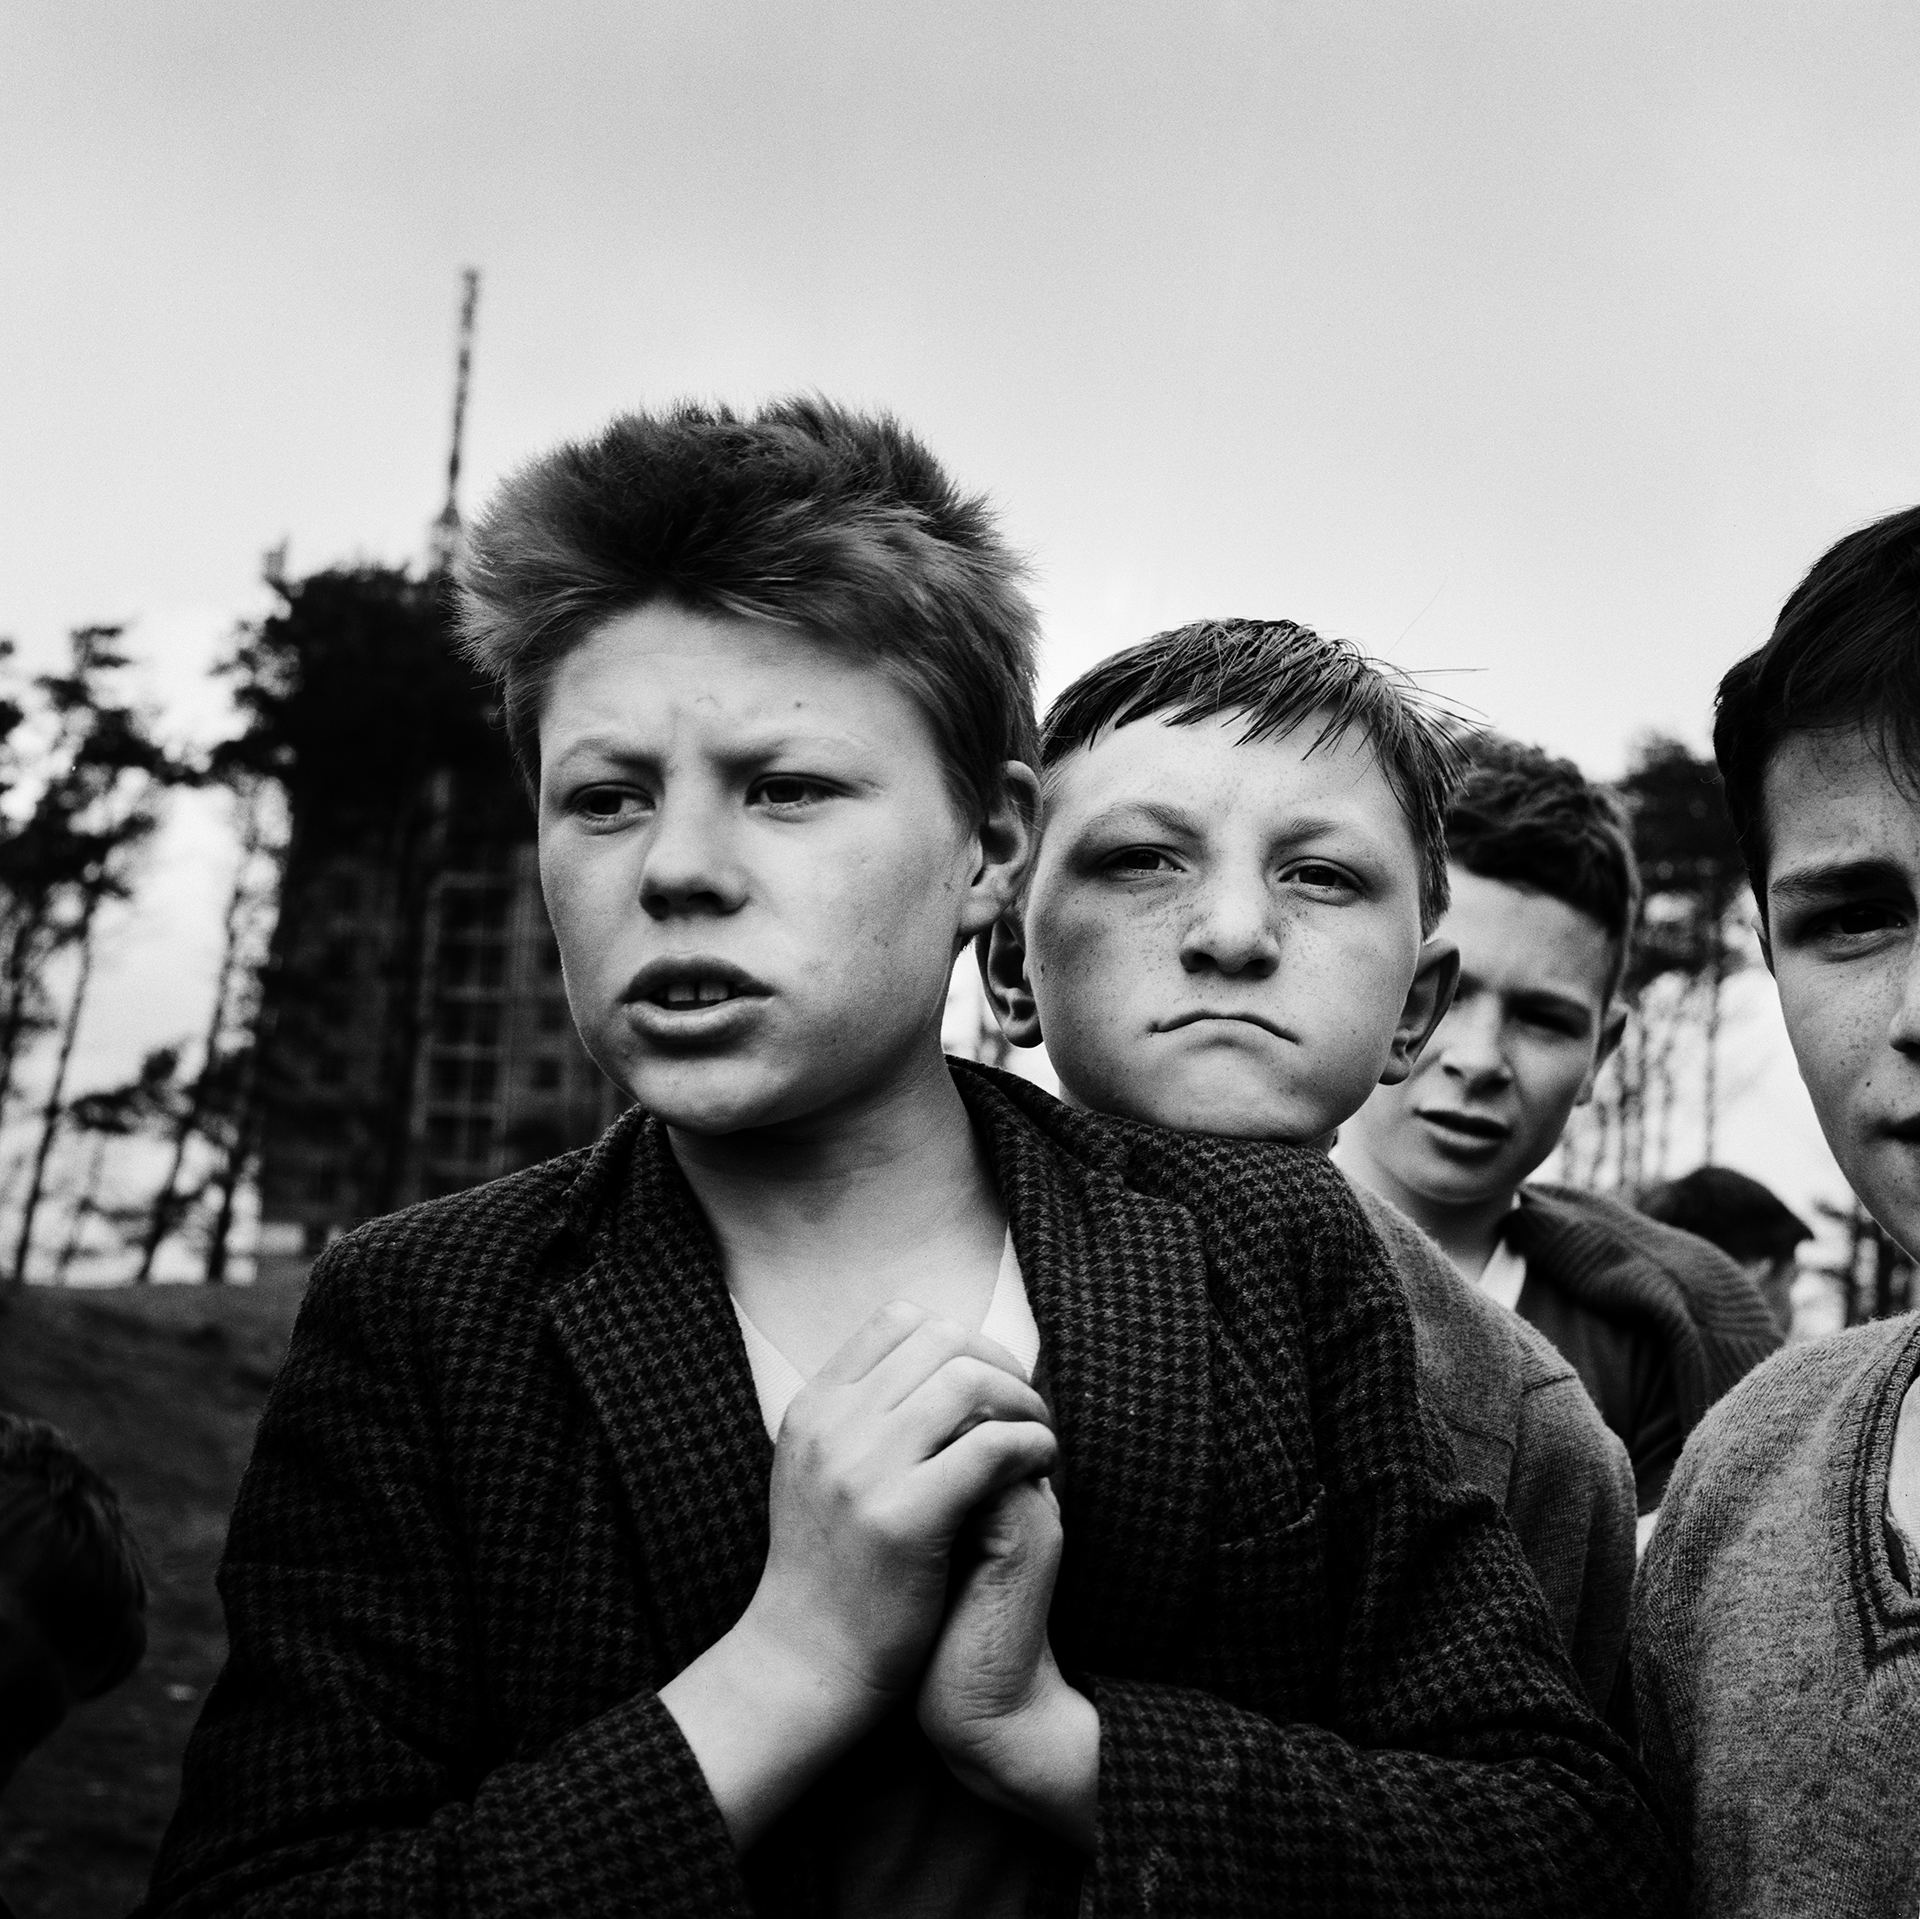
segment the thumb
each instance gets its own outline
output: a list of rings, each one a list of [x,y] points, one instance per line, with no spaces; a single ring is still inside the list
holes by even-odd
[[[976,1509],[969,1526],[971,1541],[981,1560],[997,1562],[1005,1573],[1024,1572],[1035,1565],[1048,1566],[1058,1558],[1062,1538],[1058,1503],[1048,1478],[1023,1479],[1003,1489]]]

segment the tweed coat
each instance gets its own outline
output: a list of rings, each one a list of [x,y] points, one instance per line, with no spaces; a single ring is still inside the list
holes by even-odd
[[[319,1261],[238,1500],[221,1574],[232,1652],[186,1754],[183,1797],[155,1870],[149,1912],[556,1915],[824,1912],[831,1777],[738,1862],[695,1761],[656,1691],[740,1616],[764,1565],[771,1452],[712,1241],[658,1122],[630,1113],[591,1151],[362,1227]],[[1102,1719],[1097,1850],[1087,1867],[1037,1840],[1032,1912],[1103,1915],[1664,1913],[1671,1857],[1631,1759],[1581,1702],[1536,1588],[1494,1503],[1456,1477],[1443,1431],[1416,1403],[1411,1325],[1388,1262],[1340,1175],[1315,1153],[1178,1135],[1071,1112],[1017,1080],[959,1067],[955,1076],[995,1169],[1042,1340],[1064,1457],[1066,1547],[1051,1620],[1055,1649]]]

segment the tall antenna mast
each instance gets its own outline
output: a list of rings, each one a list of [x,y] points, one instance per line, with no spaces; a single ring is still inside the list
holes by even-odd
[[[448,463],[447,494],[445,505],[431,528],[428,571],[435,576],[447,574],[459,555],[462,539],[462,524],[457,500],[470,372],[473,333],[480,278],[478,268],[463,269],[451,441]]]

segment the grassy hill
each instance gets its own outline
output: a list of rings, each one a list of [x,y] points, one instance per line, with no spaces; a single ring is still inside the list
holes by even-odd
[[[0,1408],[50,1419],[116,1484],[147,1556],[153,1581],[148,1655],[132,1679],[104,1699],[78,1709],[48,1744],[30,1758],[0,1802],[0,1893],[23,1919],[98,1919],[125,1914],[138,1898],[177,1791],[181,1750],[224,1655],[224,1633],[213,1578],[230,1509],[265,1395],[285,1348],[301,1291],[295,1285],[233,1287],[166,1286],[77,1291],[25,1288],[0,1303]]]

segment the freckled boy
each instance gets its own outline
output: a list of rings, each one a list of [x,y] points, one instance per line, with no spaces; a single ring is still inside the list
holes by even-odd
[[[1322,1145],[1380,1083],[1404,1081],[1447,1003],[1457,962],[1450,943],[1429,937],[1448,899],[1444,817],[1458,762],[1452,739],[1399,680],[1348,646],[1286,621],[1203,621],[1131,647],[1091,670],[1059,697],[1041,732],[1047,806],[1042,844],[1019,911],[996,924],[983,970],[1005,1032],[1020,1045],[1044,1040],[1069,1100],[1188,1131]],[[1601,1424],[1572,1370],[1508,1313],[1481,1300],[1404,1216],[1362,1192],[1373,1223],[1392,1251],[1412,1309],[1423,1392],[1447,1424],[1464,1473],[1507,1511],[1591,1702],[1607,1703],[1624,1641],[1633,1559],[1632,1485],[1622,1450]]]

